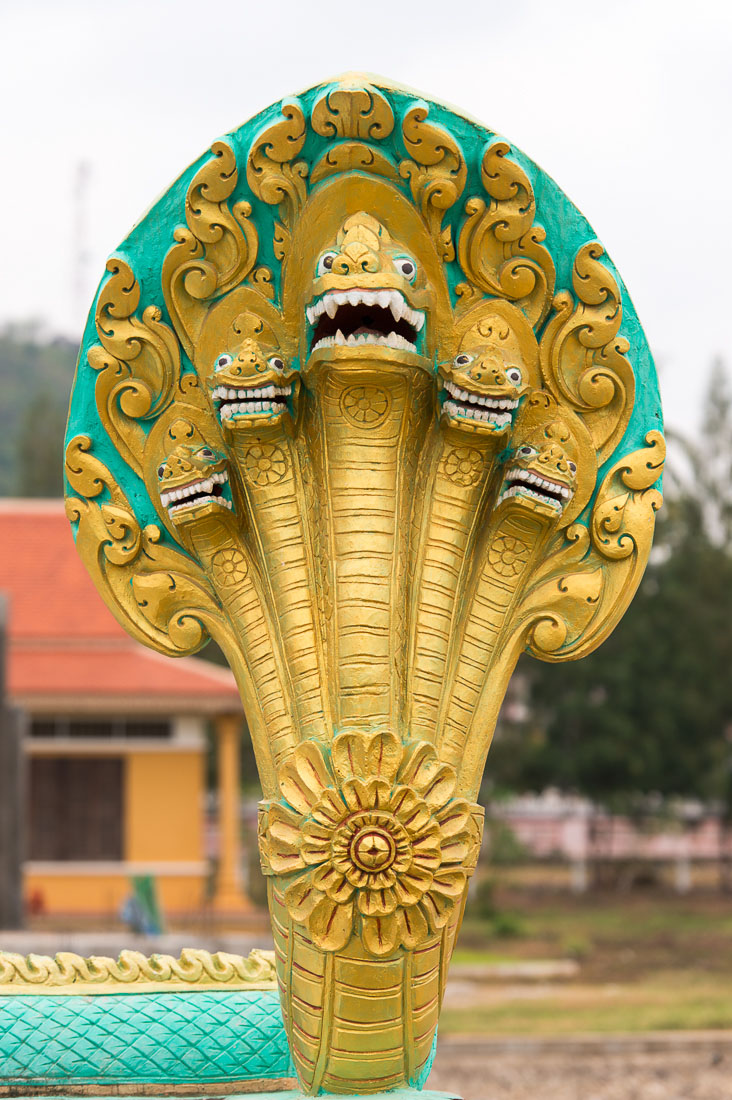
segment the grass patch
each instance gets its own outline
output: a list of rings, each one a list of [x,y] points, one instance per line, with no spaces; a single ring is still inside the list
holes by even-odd
[[[550,990],[526,988],[517,993],[494,986],[488,998],[479,1003],[468,1003],[463,1007],[446,1003],[440,1018],[440,1033],[546,1036],[564,1036],[575,1033],[612,1033],[687,1029],[732,1028],[732,992],[728,981],[709,982],[707,975],[684,974],[682,982],[676,974],[662,980],[633,985],[570,985]]]
[[[508,942],[495,936],[492,920],[467,919],[454,962],[473,965],[571,957],[580,963],[579,977],[570,981],[532,982],[513,980],[466,983],[462,979],[452,996],[448,990],[440,1022],[441,1033],[558,1036],[581,1032],[628,1032],[654,1030],[732,1028],[732,900],[722,897],[680,899],[669,895],[612,896],[539,900],[512,894],[497,899],[496,909],[520,914],[520,933]]]

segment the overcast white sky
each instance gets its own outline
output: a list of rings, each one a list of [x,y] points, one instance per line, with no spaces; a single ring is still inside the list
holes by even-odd
[[[455,105],[514,142],[551,174],[593,225],[625,279],[656,357],[668,421],[682,428],[694,414],[713,356],[723,355],[732,367],[730,327],[730,192],[732,188],[732,3],[728,0],[605,0],[513,0],[470,2],[374,0],[359,3],[313,0],[133,0],[111,4],[95,0],[1,0],[3,51],[0,80],[4,135],[1,178],[3,265],[0,323],[41,317],[55,330],[77,336],[107,256],[125,236],[141,212],[211,141],[277,99],[350,68],[376,72]],[[87,252],[81,294],[76,286],[74,179],[81,161],[90,163],[83,244]]]

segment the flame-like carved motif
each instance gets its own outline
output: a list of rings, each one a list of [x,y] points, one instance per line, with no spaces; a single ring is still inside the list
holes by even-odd
[[[350,76],[334,86],[314,89],[221,143],[193,174],[158,264],[160,287],[147,305],[153,258],[136,274],[133,248],[111,262],[95,309],[95,336],[82,359],[77,394],[92,386],[100,427],[77,396],[67,451],[68,506],[81,553],[106,601],[133,636],[171,655],[192,652],[210,635],[223,647],[241,689],[263,787],[259,842],[268,882],[283,1010],[299,1079],[307,1092],[375,1092],[418,1080],[429,1056],[447,970],[478,848],[481,811],[475,802],[500,702],[521,650],[552,662],[578,656],[600,644],[631,599],[649,552],[664,446],[655,424],[634,413],[635,380],[623,327],[623,293],[597,242],[581,237],[568,257],[549,203],[539,210],[534,190],[537,169],[478,127],[407,93]],[[556,286],[559,271],[571,272],[571,286]]]

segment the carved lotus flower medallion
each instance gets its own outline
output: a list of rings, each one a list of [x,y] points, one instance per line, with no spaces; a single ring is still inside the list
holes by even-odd
[[[325,950],[340,950],[356,933],[372,955],[388,955],[400,946],[412,950],[447,923],[476,863],[479,837],[473,814],[480,809],[453,795],[456,781],[455,769],[439,761],[434,745],[422,741],[403,746],[392,732],[343,732],[334,740],[330,754],[325,745],[313,740],[300,744],[283,770],[279,786],[285,802],[270,805],[262,842],[264,858],[275,875],[293,878],[284,890],[285,903],[293,920],[306,925],[314,943]]]

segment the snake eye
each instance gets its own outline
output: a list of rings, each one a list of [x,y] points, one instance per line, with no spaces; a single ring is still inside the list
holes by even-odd
[[[268,361],[268,365],[274,369],[278,371],[285,371],[285,364],[282,358],[278,356],[272,356]]]
[[[506,372],[507,379],[515,386],[520,386],[522,379],[522,375],[520,369],[516,367],[511,367]]]
[[[454,365],[460,367],[466,366],[471,362],[473,357],[465,353],[461,353],[455,357],[454,361]]]
[[[210,459],[214,457],[214,453],[209,447],[204,447],[199,450],[199,456],[204,457],[202,458]]]
[[[322,276],[332,269],[333,263],[338,254],[332,250],[323,254],[317,264],[316,274],[318,277]]]
[[[538,453],[536,448],[532,447],[528,445],[523,445],[517,449],[516,453],[518,457],[523,458],[529,458],[534,456]]]
[[[158,466],[157,471],[157,475],[159,479],[162,479],[165,473],[166,465],[163,463]]]
[[[577,470],[577,466],[574,462],[570,461],[568,461],[568,467],[570,471],[572,474],[576,474]]]
[[[218,371],[222,370],[231,365],[233,358],[230,354],[222,354],[215,360],[214,370]]]
[[[415,280],[417,272],[416,264],[409,257],[399,257],[394,260],[394,266],[399,273],[411,283]]]

